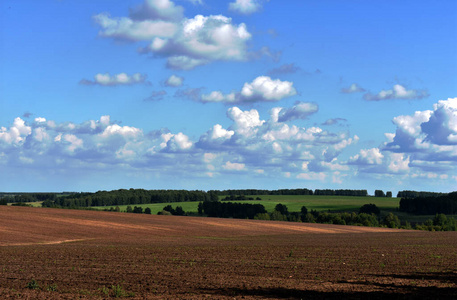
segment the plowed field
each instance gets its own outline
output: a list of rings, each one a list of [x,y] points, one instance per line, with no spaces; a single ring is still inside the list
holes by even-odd
[[[97,299],[119,296],[140,299],[324,299],[351,298],[355,299],[406,298],[454,298],[457,294],[457,232],[427,232],[316,224],[226,219],[146,215],[120,213],[0,206],[0,300],[10,297],[22,299]]]

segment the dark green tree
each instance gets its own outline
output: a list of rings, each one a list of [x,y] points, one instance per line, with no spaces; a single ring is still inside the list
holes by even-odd
[[[289,214],[287,206],[280,203],[275,206],[275,210],[281,213],[282,215],[287,216]]]
[[[365,204],[359,209],[359,213],[373,214],[378,215],[380,214],[380,209],[374,204]]]
[[[152,208],[146,207],[144,211],[145,214],[151,214],[152,212],[151,213],[151,209]]]
[[[397,216],[390,212],[389,214],[384,217],[384,225],[385,225],[390,228],[400,228],[401,224],[400,220],[399,220],[398,216]]]
[[[381,190],[375,190],[375,197],[384,197],[386,196],[384,192]]]

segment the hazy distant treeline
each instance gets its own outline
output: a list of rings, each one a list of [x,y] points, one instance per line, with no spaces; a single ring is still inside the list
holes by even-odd
[[[202,191],[174,190],[166,190],[122,189],[118,190],[110,191],[99,191],[95,193],[87,193],[75,194],[64,197],[59,197],[53,200],[48,200],[43,202],[42,206],[47,207],[80,207],[103,206],[112,206],[136,204],[162,203],[181,202],[218,201],[218,196],[214,193]]]
[[[317,195],[348,196],[368,196],[367,190],[362,190],[340,189],[336,190],[328,189],[316,189],[313,193],[313,190],[303,188],[301,189],[288,189],[270,190],[248,189],[241,189],[217,190],[209,191],[215,193],[218,195],[246,195],[244,196],[251,195]]]
[[[6,203],[16,203],[23,202],[21,203],[30,202],[38,202],[47,200],[51,200],[51,201],[55,200],[58,194],[56,193],[19,193],[15,194],[11,193],[0,193],[0,204],[2,204],[6,205]]]
[[[209,191],[217,195],[221,196],[230,195],[228,196],[235,195],[246,195],[244,196],[251,195],[313,195],[313,191],[305,188],[301,189],[284,189],[274,190],[252,189],[240,189],[218,190],[213,190]]]
[[[447,193],[428,192],[424,191],[416,191],[407,190],[403,191],[399,191],[397,194],[397,197],[400,198],[409,198],[428,197],[437,197],[445,195],[447,195]]]

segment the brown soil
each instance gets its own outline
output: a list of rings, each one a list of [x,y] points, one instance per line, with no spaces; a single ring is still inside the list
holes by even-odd
[[[119,296],[145,299],[336,299],[341,297],[354,299],[409,298],[453,298],[457,293],[457,232],[425,232],[362,227],[263,221],[165,216],[70,210],[0,206],[0,300],[11,297],[22,299],[98,299]]]

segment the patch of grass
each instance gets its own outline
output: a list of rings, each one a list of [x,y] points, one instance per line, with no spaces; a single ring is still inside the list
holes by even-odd
[[[40,287],[38,283],[35,279],[32,279],[31,281],[27,283],[27,288],[30,289],[40,289]]]
[[[53,284],[46,287],[47,292],[48,291],[57,291],[57,285],[55,284]]]

